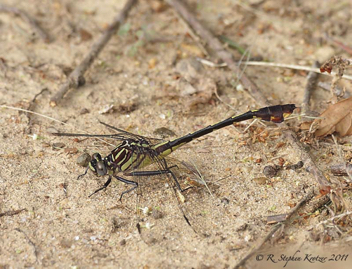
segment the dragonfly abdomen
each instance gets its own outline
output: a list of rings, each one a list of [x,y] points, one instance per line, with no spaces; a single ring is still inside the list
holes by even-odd
[[[288,104],[284,105],[279,105],[266,107],[256,110],[249,111],[240,115],[231,117],[222,121],[206,127],[202,129],[184,136],[168,142],[163,144],[159,148],[163,150],[159,153],[165,156],[185,144],[190,142],[195,139],[210,133],[216,130],[223,128],[232,124],[235,122],[239,122],[250,119],[255,118],[267,121],[271,121],[277,123],[284,121],[284,118],[291,114],[296,107],[294,104]],[[161,152],[167,152],[164,154]]]

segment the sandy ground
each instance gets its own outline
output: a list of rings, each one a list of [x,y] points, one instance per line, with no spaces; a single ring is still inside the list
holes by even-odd
[[[124,5],[124,1],[75,1],[3,0],[2,3],[23,9],[36,18],[53,40],[47,44],[36,35],[25,21],[8,13],[0,13],[0,103],[26,109],[35,95],[46,89],[36,100],[32,107],[33,111],[64,122],[60,124],[51,119],[30,115],[7,109],[0,109],[0,213],[24,209],[19,214],[0,216],[0,268],[47,267],[56,268],[233,268],[273,227],[266,222],[267,216],[286,213],[314,187],[319,187],[312,175],[302,169],[281,171],[275,178],[263,180],[263,167],[279,163],[280,157],[289,164],[297,163],[301,158],[281,136],[281,131],[275,125],[256,123],[244,133],[250,121],[214,132],[191,143],[173,154],[176,164],[185,161],[195,164],[210,187],[192,188],[184,193],[185,203],[179,203],[168,179],[160,176],[144,178],[140,195],[133,191],[119,201],[120,194],[129,187],[114,181],[107,190],[88,198],[90,194],[105,182],[90,173],[76,181],[76,177],[86,170],[75,163],[81,152],[108,154],[114,147],[93,139],[79,140],[66,137],[54,137],[48,133],[48,128],[66,132],[110,133],[98,120],[141,135],[155,137],[157,128],[165,127],[175,134],[168,139],[189,133],[236,114],[259,107],[255,100],[237,86],[236,76],[227,69],[203,66],[198,78],[205,83],[201,93],[186,87],[187,72],[179,65],[182,61],[194,63],[193,57],[205,57],[185,26],[170,7],[157,8],[156,1],[141,1],[132,11],[123,29],[115,35],[86,74],[86,86],[68,93],[63,102],[54,108],[49,106],[49,99],[66,79],[66,74],[80,62],[92,44]],[[341,50],[322,38],[326,32],[344,42],[352,39],[351,1],[322,1],[317,8],[317,1],[251,1],[241,6],[235,1],[192,1],[192,7],[199,19],[217,35],[225,35],[249,50],[252,58],[260,56],[266,61],[311,66],[314,60],[324,61],[335,54],[347,56]],[[254,256],[247,263],[248,268],[283,267],[286,263],[277,260],[281,255],[292,256],[319,255],[336,260],[323,262],[291,261],[285,268],[326,268],[320,266],[346,268],[351,265],[350,234],[344,232],[322,242],[313,240],[311,233],[316,224],[332,216],[326,211],[306,212],[303,208],[285,228],[276,243],[265,245],[264,260],[272,253],[275,259],[265,262]],[[306,73],[279,68],[247,66],[246,73],[274,104],[301,103],[306,80]],[[345,178],[332,177],[328,165],[350,159],[350,138],[345,139],[341,158],[331,138],[327,138],[318,144],[312,143],[311,150],[320,168],[335,185],[346,186]],[[326,107],[330,95],[318,88],[312,96],[312,110],[320,112]],[[347,188],[344,195],[347,210],[351,210],[351,193]],[[151,208],[156,214],[136,213],[146,207]],[[113,104],[115,111],[101,114],[102,109]],[[293,129],[299,124],[296,119],[287,123]],[[54,148],[53,143],[64,143],[64,148]],[[241,56],[236,50],[231,50],[239,60]],[[342,81],[343,85],[350,89],[349,81]],[[193,228],[183,219],[186,214]],[[331,78],[324,76],[320,80],[329,82]],[[220,98],[215,97],[214,87]],[[207,59],[215,61],[211,54]]]

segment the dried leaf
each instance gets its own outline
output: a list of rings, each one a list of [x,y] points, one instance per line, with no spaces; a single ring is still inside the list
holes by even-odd
[[[323,186],[319,191],[320,195],[319,193],[315,198],[315,199],[319,199],[324,196],[330,193],[331,191],[331,187],[329,186]]]
[[[203,65],[198,61],[194,58],[188,58],[180,61],[176,66],[176,70],[186,81],[190,83],[194,83],[196,81],[201,77],[202,77],[205,71]]]
[[[304,121],[306,122],[301,122],[299,125],[299,129],[302,130],[309,130],[312,124],[312,121]]]
[[[81,40],[81,41],[85,42],[83,41],[87,41],[89,40],[93,38],[91,37],[93,37],[91,33],[86,30],[82,28],[80,30],[79,28],[79,33]]]
[[[333,68],[337,68],[338,70],[337,75],[338,73],[338,76],[342,77],[344,73],[344,71],[347,67],[347,66],[351,65],[351,63],[349,59],[342,58],[341,56],[333,56],[320,67],[321,74],[322,73],[326,72],[330,74]]]
[[[192,55],[194,55],[198,57],[204,57],[204,54],[202,50],[197,46],[192,44],[182,43],[181,46],[182,49],[188,53]]]
[[[157,0],[152,0],[150,3],[150,7],[151,7],[153,11],[158,13],[163,11],[167,8],[167,4],[163,1]]]
[[[177,72],[182,76],[178,81],[177,88],[180,93],[181,97],[187,98],[186,105],[187,107],[192,108],[199,104],[204,104],[209,102],[212,98],[217,86],[215,81],[207,74],[204,68],[200,62],[193,58],[188,58],[190,59],[185,59],[179,62],[176,67]]]
[[[341,101],[331,106],[321,114],[319,119],[314,120],[311,127],[312,132],[314,132],[315,136],[320,137],[325,136],[331,134],[335,132],[342,136],[352,135],[352,97]]]
[[[192,96],[190,96],[186,102],[186,105],[191,108],[199,104],[205,104],[209,102],[212,98],[213,94],[214,93],[216,89],[216,85],[215,81],[210,78],[203,78],[195,85],[197,90],[198,90],[196,94]]]

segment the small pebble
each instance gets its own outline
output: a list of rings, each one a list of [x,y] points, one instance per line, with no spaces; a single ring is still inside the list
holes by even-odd
[[[171,130],[165,127],[160,127],[162,128],[158,128],[154,130],[153,134],[159,136],[163,138],[167,137],[176,136],[176,134]]]
[[[270,178],[275,177],[278,171],[279,170],[275,167],[270,165],[266,166],[265,166],[263,170],[263,174],[268,178]]]
[[[58,150],[58,149],[66,147],[65,146],[65,144],[61,142],[56,142],[58,143],[53,143],[52,146],[53,151],[54,150]]]
[[[78,157],[76,163],[81,166],[83,167],[87,167],[90,161],[91,161],[91,157],[88,153],[84,153]]]
[[[221,199],[221,203],[225,204],[226,205],[230,203],[228,202],[230,202],[228,198],[224,197],[222,198]]]
[[[47,133],[49,134],[58,133],[58,130],[56,128],[52,127],[48,127],[46,130]]]
[[[300,161],[296,164],[286,166],[286,169],[290,169],[295,170],[302,168],[304,164],[303,161]]]
[[[80,115],[87,114],[90,112],[87,108],[82,108],[84,109],[81,109],[79,113]]]

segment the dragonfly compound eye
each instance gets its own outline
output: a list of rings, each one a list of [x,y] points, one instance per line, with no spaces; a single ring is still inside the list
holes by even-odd
[[[103,160],[102,159],[101,155],[99,153],[95,153],[92,155],[92,159],[89,164],[89,168],[95,173],[102,176],[107,174],[107,169],[105,164]]]
[[[102,160],[102,158],[100,154],[98,153],[94,153],[92,156],[92,160],[94,160],[98,161],[98,162]]]
[[[97,171],[98,175],[101,175],[102,176],[107,174],[107,170],[106,166],[103,161],[99,161],[98,163],[97,161],[96,169],[96,173]]]

